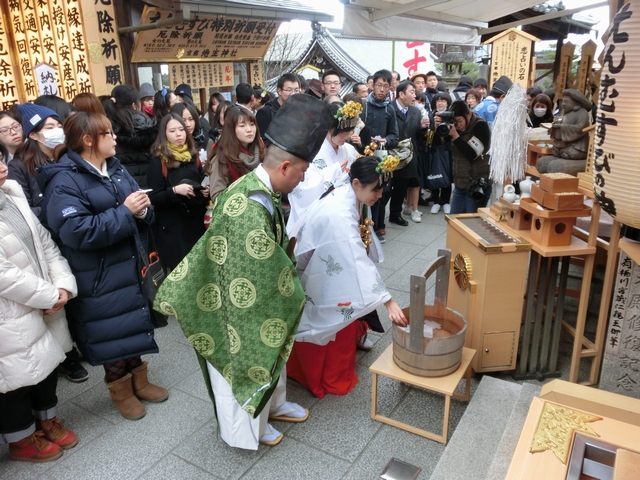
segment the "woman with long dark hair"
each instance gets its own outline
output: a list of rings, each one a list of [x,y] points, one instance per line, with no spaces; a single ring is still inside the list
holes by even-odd
[[[372,229],[373,223],[370,219],[370,207],[380,198],[394,166],[375,157],[361,157],[352,164],[347,178],[328,191],[303,214],[298,230],[291,233],[298,239],[294,251],[297,271],[307,299],[296,335],[296,341],[287,364],[287,375],[300,383],[321,399],[326,394],[345,395],[356,385],[358,378],[355,370],[356,344],[366,333],[364,321],[358,321],[384,304],[391,321],[403,326],[407,324],[407,319],[387,289],[374,263],[380,258],[381,247]]]
[[[46,107],[27,103],[18,106],[18,110],[22,118],[22,131],[27,138],[16,151],[13,159],[9,165],[9,174],[8,178],[17,181],[23,189],[29,205],[34,213],[41,220],[41,210],[42,195],[36,179],[36,168],[54,160],[54,149],[65,142],[65,138],[60,119],[57,113]]]
[[[552,123],[554,118],[551,98],[545,94],[538,94],[532,102],[532,107],[528,116],[532,127],[537,128],[543,123]]]
[[[206,115],[209,124],[213,129],[216,112],[219,104],[225,101],[224,96],[218,92],[214,92],[210,97],[208,104]]]
[[[256,122],[254,115],[245,108],[233,106],[227,109],[224,118],[224,128],[213,150],[212,156],[207,163],[205,173],[209,176],[211,193],[211,198],[215,199],[227,186],[250,171],[254,170],[263,160],[265,151]]]
[[[154,102],[153,109],[155,118],[158,123],[168,114],[170,110],[176,103],[180,103],[178,97],[170,90],[164,88],[157,92],[154,97]]]
[[[140,99],[138,90],[129,85],[119,85],[112,90],[110,99],[104,102],[103,107],[112,124],[112,130],[118,137],[116,149],[116,156],[141,188],[146,188],[146,175],[149,158],[149,148],[157,138],[158,128],[156,120],[144,116],[140,111]]]
[[[209,137],[206,132],[201,126],[200,118],[194,106],[188,103],[178,103],[171,108],[171,113],[176,114],[182,118],[188,132],[192,136],[197,150],[204,149],[207,154],[210,152],[213,142]]]
[[[148,300],[142,277],[141,244],[138,232],[138,223],[150,223],[154,217],[149,199],[116,157],[116,138],[108,118],[98,114],[79,112],[65,121],[66,147],[57,149],[58,162],[41,166],[37,178],[44,191],[44,214],[46,225],[70,265],[78,285],[78,296],[67,304],[66,310],[70,328],[85,359],[92,365],[104,365],[106,385],[114,405],[125,418],[133,420],[143,417],[147,411],[140,401],[160,402],[169,398],[167,390],[149,383],[147,376],[147,363],[142,361],[141,355],[158,352],[149,311]]]
[[[152,156],[147,174],[149,187],[153,189],[149,197],[154,206],[156,213],[155,229],[158,252],[164,267],[172,270],[191,249],[205,231],[204,216],[209,195],[209,187],[201,187],[204,174],[193,139],[180,116],[172,112],[161,121],[157,140],[152,147]]]
[[[234,105],[230,102],[225,100],[218,104],[214,118],[214,121],[211,125],[210,131],[210,136],[214,142],[217,142],[222,132],[223,126],[224,126],[225,116],[226,110]]]

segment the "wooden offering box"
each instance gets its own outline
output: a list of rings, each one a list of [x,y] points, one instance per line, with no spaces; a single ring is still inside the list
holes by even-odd
[[[531,190],[531,199],[543,206],[545,208],[558,211],[559,210],[578,210],[582,208],[584,203],[584,195],[577,192],[568,192],[550,193],[545,191],[538,185],[533,184]]]
[[[501,229],[501,224],[496,224],[486,215],[481,213],[446,216],[448,223],[446,245],[452,251],[453,275],[449,275],[448,307],[463,315],[467,321],[465,346],[477,350],[478,354],[472,363],[473,371],[484,372],[511,370],[515,368],[520,331],[527,266],[531,244],[520,237],[513,237]]]
[[[520,201],[521,208],[533,214],[534,217],[531,226],[531,240],[534,242],[544,246],[567,246],[571,244],[571,240],[576,217],[591,215],[591,209],[583,205],[580,209],[561,211],[554,211],[545,209],[531,198],[525,198]]]
[[[515,230],[530,230],[531,226],[532,218],[533,217],[531,213],[520,208],[519,204],[506,201],[501,197],[497,203],[506,211],[507,224]]]
[[[575,176],[563,173],[549,173],[540,175],[540,188],[546,192],[550,193],[573,192],[577,192],[579,184],[579,179]]]

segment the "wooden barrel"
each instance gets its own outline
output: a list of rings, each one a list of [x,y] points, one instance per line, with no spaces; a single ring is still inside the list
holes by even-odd
[[[392,327],[394,361],[399,367],[408,372],[419,376],[430,377],[445,376],[457,370],[460,365],[467,327],[467,323],[463,316],[456,311],[437,305],[424,305],[424,319],[440,323],[442,329],[433,329],[433,338],[422,338],[422,351],[416,352],[409,351],[410,335],[395,324]],[[403,313],[409,318],[409,308],[404,308]]]

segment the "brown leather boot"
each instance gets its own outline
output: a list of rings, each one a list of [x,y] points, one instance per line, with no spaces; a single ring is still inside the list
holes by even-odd
[[[133,377],[133,389],[135,396],[140,399],[155,403],[163,402],[168,398],[169,392],[165,389],[149,382],[147,377],[148,367],[148,362],[143,362],[143,364],[130,372]]]
[[[134,395],[132,383],[132,375],[128,374],[123,377],[111,383],[105,383],[110,393],[111,399],[114,405],[123,416],[128,419],[135,420],[142,418],[146,413],[145,407],[141,403],[138,398]]]
[[[55,460],[59,458],[63,455],[63,449],[58,445],[47,440],[42,431],[35,431],[32,435],[17,442],[9,443],[10,459],[17,460],[35,462],[46,462]]]
[[[36,428],[43,431],[46,439],[53,443],[54,443],[66,450],[72,448],[77,445],[78,440],[75,434],[69,430],[63,427],[63,422],[55,417],[48,420],[36,420]]]

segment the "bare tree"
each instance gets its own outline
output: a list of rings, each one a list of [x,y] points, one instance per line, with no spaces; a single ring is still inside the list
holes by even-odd
[[[291,24],[288,22],[282,24],[277,34],[274,38],[264,57],[264,70],[265,80],[278,77],[292,65],[304,51],[307,43],[303,42],[304,34],[297,32],[291,32]]]

